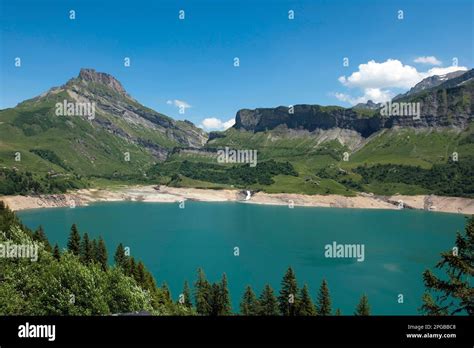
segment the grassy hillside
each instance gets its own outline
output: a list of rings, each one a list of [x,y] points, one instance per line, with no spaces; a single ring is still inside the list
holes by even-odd
[[[25,101],[10,109],[0,110],[0,167],[22,171],[28,171],[39,176],[54,173],[68,173],[83,177],[123,177],[128,180],[131,176],[142,177],[146,169],[157,161],[164,159],[173,148],[201,145],[206,138],[205,134],[191,123],[186,121],[176,121],[141,104],[128,95],[120,83],[113,76],[90,69],[82,69],[77,77],[72,79],[62,86],[54,88],[39,96]],[[56,104],[64,102],[94,105],[95,115],[89,120],[87,115],[61,116],[56,115]]]
[[[33,171],[37,173],[45,173],[50,171],[63,172],[68,168],[80,175],[98,175],[117,171],[125,173],[135,172],[137,168],[141,168],[153,160],[152,156],[138,147],[108,133],[96,129],[86,120],[80,118],[68,119],[57,117],[50,114],[50,110],[43,108],[39,109],[17,110],[11,109],[0,112],[0,119],[13,118],[13,123],[3,122],[0,126],[1,141],[0,146],[0,165]],[[38,155],[34,150],[45,150],[55,154],[62,162],[51,161]],[[129,163],[124,161],[124,152],[129,152],[133,167]],[[21,152],[21,161],[15,161],[15,152]]]
[[[360,191],[370,192],[378,194],[427,194],[432,193],[448,195],[473,196],[474,192],[472,184],[474,161],[473,124],[468,129],[460,133],[454,130],[416,129],[397,129],[385,130],[368,139],[367,143],[359,149],[352,151],[337,140],[320,141],[315,135],[292,135],[286,132],[271,131],[255,133],[230,129],[208,143],[206,147],[212,149],[218,149],[226,146],[237,149],[257,149],[259,163],[271,160],[283,163],[289,162],[298,175],[289,175],[279,174],[272,177],[272,183],[268,185],[257,183],[244,185],[234,182],[235,187],[247,188],[272,193],[280,192],[314,194],[332,194],[353,195]],[[175,170],[165,172],[169,179],[174,174],[179,175],[180,180],[169,180],[167,184],[183,186],[215,187],[216,183],[201,180],[197,183],[180,170],[179,164],[183,161],[217,164],[216,159],[208,155],[175,154],[164,166]],[[394,170],[403,171],[403,176],[385,178],[369,171],[362,172],[360,168],[373,167],[381,165],[386,167],[376,167],[375,171]],[[458,163],[450,163],[453,152],[458,152]],[[344,151],[349,153],[349,161],[343,161]],[[440,176],[440,171],[445,172],[447,176]],[[217,187],[230,187],[221,183]],[[419,179],[408,179],[412,176]]]

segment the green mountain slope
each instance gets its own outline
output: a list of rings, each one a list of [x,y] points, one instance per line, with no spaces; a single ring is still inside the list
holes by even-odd
[[[139,175],[151,164],[164,159],[174,147],[198,147],[203,145],[207,138],[206,134],[190,122],[176,121],[141,105],[127,94],[119,82],[109,75],[82,68],[78,77],[70,80],[63,86],[52,89],[40,96],[20,103],[17,107],[0,111],[0,166],[42,173],[52,172],[61,173],[67,172],[85,176]],[[65,101],[75,103],[95,103],[95,117],[91,120],[86,116],[57,116],[55,104]],[[21,157],[19,161],[15,153],[20,153]],[[53,156],[43,156],[46,151]]]
[[[237,113],[235,126],[224,132],[211,132],[209,136],[189,122],[176,121],[141,105],[127,94],[119,82],[109,75],[83,69],[78,77],[33,99],[25,101],[14,108],[0,111],[0,180],[0,193],[60,192],[68,189],[113,182],[159,184],[178,186],[213,188],[237,188],[278,192],[353,195],[361,191],[379,194],[434,194],[474,197],[473,179],[474,175],[473,70],[460,74],[442,83],[399,97],[398,102],[421,102],[420,120],[404,116],[382,117],[376,105],[371,109],[308,105],[295,106],[293,114],[288,114],[288,108],[241,110]],[[65,100],[75,102],[92,101],[96,106],[95,118],[56,116],[55,104]],[[253,150],[258,152],[258,163],[255,167],[240,163],[218,163],[216,152],[223,148]],[[21,153],[21,161],[15,161],[15,153]]]
[[[338,107],[296,106],[294,115],[288,115],[288,108],[280,107],[273,109],[242,110],[237,113],[235,126],[224,132],[212,132],[205,148],[210,152],[227,147],[235,149],[254,149],[258,151],[258,161],[272,160],[291,163],[299,175],[295,176],[281,175],[274,176],[272,185],[251,185],[247,187],[270,192],[285,192],[315,194],[335,193],[349,195],[362,191],[384,194],[412,194],[431,193],[473,196],[472,179],[474,175],[474,144],[472,103],[473,87],[473,70],[466,73],[454,75],[453,79],[398,99],[399,102],[420,102],[422,106],[421,121],[408,117],[396,117],[382,119],[378,110],[343,109]],[[212,160],[208,153],[203,153],[201,157],[195,153],[174,155],[174,163],[184,160],[199,162]],[[374,166],[374,171],[381,172],[388,170],[403,172],[405,176],[389,176],[385,179],[369,171],[359,171],[359,167]],[[195,185],[183,177],[179,185]],[[438,170],[446,172],[447,177],[440,177]],[[455,152],[459,162],[451,161]],[[410,175],[422,178],[418,180],[409,179]],[[428,171],[419,173],[419,168]],[[343,159],[347,152],[347,162]]]

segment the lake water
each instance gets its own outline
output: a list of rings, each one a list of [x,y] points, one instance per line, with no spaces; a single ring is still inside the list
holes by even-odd
[[[167,282],[175,300],[181,291],[184,281],[195,282],[197,268],[202,266],[210,282],[219,280],[223,272],[227,273],[234,311],[238,311],[238,305],[245,286],[249,283],[258,294],[267,281],[278,292],[282,276],[289,265],[295,269],[299,285],[308,284],[314,301],[323,277],[328,282],[334,308],[340,308],[343,314],[352,314],[361,294],[367,293],[373,314],[417,314],[423,292],[422,273],[425,268],[433,268],[439,258],[439,253],[453,247],[456,231],[464,229],[465,218],[461,215],[408,210],[398,211],[351,209],[268,206],[237,203],[218,203],[186,202],[185,209],[179,209],[178,204],[162,203],[118,202],[96,204],[86,207],[42,209],[18,212],[26,226],[34,228],[42,224],[51,243],[66,247],[70,226],[76,222],[81,233],[87,232],[94,238],[100,235],[105,239],[111,260],[119,242],[130,247],[132,256],[142,260],[155,277],[158,283]],[[359,263],[355,258],[325,258],[325,245],[335,242],[342,244],[364,244],[365,260]],[[404,304],[398,304],[398,294],[404,294]],[[240,255],[234,256],[235,247],[239,247]]]

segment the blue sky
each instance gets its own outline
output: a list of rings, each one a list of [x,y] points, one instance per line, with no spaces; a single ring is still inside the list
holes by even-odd
[[[184,119],[213,128],[219,128],[242,108],[271,107],[304,103],[347,106],[369,99],[383,101],[405,90],[424,77],[453,70],[453,57],[457,58],[459,68],[473,68],[473,0],[467,0],[393,0],[271,1],[195,0],[163,1],[91,1],[1,0],[0,108],[12,107],[22,100],[33,97],[76,76],[83,66],[114,75],[135,99],[147,106],[178,119]],[[69,20],[69,10],[76,10],[76,20]],[[131,67],[124,67],[124,57],[131,57]],[[20,57],[22,65],[19,69],[14,64],[15,57]],[[187,105],[184,114],[180,114],[177,105]],[[295,12],[294,20],[287,19],[289,9]],[[180,9],[185,10],[185,20],[178,19]],[[343,57],[349,57],[349,67],[343,67]],[[240,58],[240,67],[234,67],[234,57]],[[403,10],[403,19],[399,19],[399,10]]]

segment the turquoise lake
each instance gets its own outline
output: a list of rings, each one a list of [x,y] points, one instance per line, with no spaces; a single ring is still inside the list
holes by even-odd
[[[202,267],[210,281],[219,281],[223,272],[227,273],[233,304],[233,311],[237,311],[244,288],[248,283],[259,294],[265,283],[270,283],[277,293],[283,275],[289,265],[295,269],[299,285],[308,284],[314,301],[323,277],[328,281],[334,309],[340,308],[343,314],[352,314],[362,294],[368,295],[373,314],[417,314],[423,292],[422,273],[426,268],[434,268],[440,253],[453,247],[456,232],[464,229],[465,217],[461,215],[409,210],[398,211],[351,209],[267,206],[237,203],[208,203],[187,201],[184,210],[172,203],[146,203],[132,202],[100,203],[85,207],[42,209],[22,211],[18,214],[26,225],[33,229],[42,224],[51,243],[65,248],[71,225],[76,222],[81,233],[87,232],[93,238],[101,236],[105,239],[111,262],[118,242],[130,247],[132,256],[142,260],[155,277],[159,285],[165,280],[170,287],[174,300],[180,295],[185,279],[194,284],[197,267]],[[325,245],[335,242],[339,244],[364,244],[366,260],[359,262],[354,258],[325,258]],[[404,304],[398,304],[398,294],[404,294]],[[234,256],[234,247],[239,247],[240,255]]]

